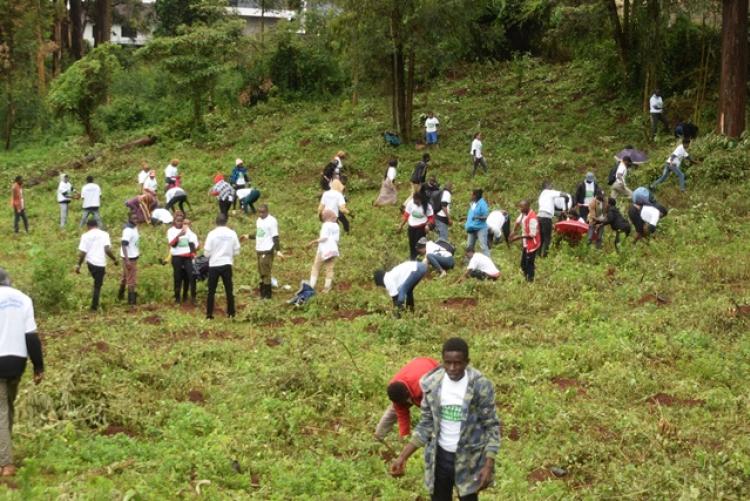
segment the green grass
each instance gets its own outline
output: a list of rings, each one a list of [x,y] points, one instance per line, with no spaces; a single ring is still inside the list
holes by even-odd
[[[423,282],[416,291],[418,313],[396,320],[389,315],[389,297],[370,283],[373,268],[397,263],[407,256],[406,234],[397,235],[398,210],[371,208],[389,155],[399,155],[399,198],[405,198],[409,173],[422,152],[405,145],[395,151],[384,146],[379,134],[390,126],[385,100],[368,97],[357,108],[342,100],[320,104],[264,104],[219,127],[197,146],[164,138],[153,147],[125,152],[104,145],[102,159],[70,174],[79,189],[87,172],[97,176],[104,189],[103,216],[116,242],[124,215],[123,201],[134,194],[139,161],[146,158],[161,174],[168,159],[178,156],[195,211],[191,216],[203,241],[216,209],[206,194],[214,171],[228,171],[237,155],[252,163],[251,175],[280,224],[282,243],[290,257],[275,264],[275,277],[293,287],[309,273],[314,251],[303,244],[317,235],[317,177],[324,163],[341,147],[350,153],[349,201],[355,215],[352,234],[343,238],[333,294],[317,296],[304,310],[294,310],[283,303],[292,293],[277,292],[272,303],[261,303],[251,291],[258,281],[253,249],[246,245],[234,269],[239,309],[236,321],[202,319],[205,284],[199,286],[200,308],[186,311],[171,305],[171,269],[158,263],[166,255],[165,228],[143,228],[138,308],[132,311],[115,301],[117,268],[108,266],[102,314],[87,314],[91,278],[72,274],[79,232],[57,230],[56,178],[26,191],[32,235],[12,236],[6,219],[0,259],[22,290],[34,291],[47,362],[47,380],[37,388],[25,379],[19,399],[14,447],[21,466],[16,480],[0,485],[3,498],[157,499],[183,497],[285,499],[425,499],[419,453],[410,461],[406,477],[395,480],[386,475],[385,449],[370,437],[387,401],[384,388],[394,371],[414,356],[438,356],[443,339],[457,334],[470,341],[472,364],[493,379],[504,429],[496,483],[482,498],[497,499],[631,498],[738,499],[750,496],[750,432],[747,385],[750,363],[747,316],[735,315],[734,303],[749,303],[747,183],[711,182],[706,174],[712,149],[700,140],[695,147],[707,162],[688,170],[688,195],[680,195],[672,178],[658,195],[672,210],[649,245],[626,243],[618,255],[609,239],[604,251],[563,245],[537,264],[537,283],[525,284],[518,268],[519,247],[492,250],[504,276],[498,283],[455,282],[456,276]],[[530,61],[520,84],[510,65],[474,68],[469,77],[443,83],[416,98],[415,110],[434,109],[441,121],[441,148],[433,150],[432,174],[454,182],[454,213],[465,214],[471,187],[483,185],[492,204],[512,211],[520,198],[536,199],[542,178],[550,178],[558,188],[571,190],[589,169],[605,180],[615,152],[628,142],[641,146],[646,124],[636,105],[597,94],[583,67],[549,66]],[[30,178],[89,151],[79,140],[64,138],[2,154],[0,179],[6,187],[18,172]],[[654,180],[673,144],[667,139],[646,147],[653,161],[630,174],[631,187]],[[469,142],[480,120],[491,175],[470,180]],[[65,309],[39,303],[54,292],[56,282],[67,288]],[[550,465],[568,469],[568,476],[543,482],[534,481]],[[253,228],[252,220],[237,216],[229,224],[243,234]],[[476,306],[447,307],[446,298],[476,298]],[[451,239],[462,242],[461,226],[454,226]],[[733,159],[747,158],[747,149],[736,148]],[[124,143],[132,137],[109,137],[108,144]],[[398,449],[395,430],[388,441]]]

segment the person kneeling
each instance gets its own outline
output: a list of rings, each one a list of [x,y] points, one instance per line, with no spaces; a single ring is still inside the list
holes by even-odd
[[[472,277],[481,280],[497,280],[500,276],[500,272],[490,258],[480,253],[475,253],[473,248],[467,248],[465,251],[465,255],[469,260],[466,270],[462,278]]]

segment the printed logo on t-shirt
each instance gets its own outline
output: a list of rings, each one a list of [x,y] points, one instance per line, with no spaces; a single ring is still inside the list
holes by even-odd
[[[412,211],[412,215],[413,217],[418,219],[423,218],[425,217],[423,212],[419,210],[416,209]]]
[[[264,238],[266,235],[266,233],[263,228],[259,227],[256,230],[256,238]]]
[[[457,422],[463,421],[463,405],[446,405],[441,407],[441,418],[446,421]]]

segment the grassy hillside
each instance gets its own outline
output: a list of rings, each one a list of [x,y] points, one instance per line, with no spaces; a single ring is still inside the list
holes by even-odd
[[[688,194],[680,195],[673,177],[657,194],[672,210],[649,245],[626,243],[617,255],[609,238],[603,251],[563,245],[537,264],[537,282],[525,284],[518,268],[519,246],[492,249],[504,277],[496,283],[456,282],[457,274],[422,283],[416,291],[417,313],[393,319],[387,294],[371,285],[372,269],[408,258],[406,234],[396,234],[399,214],[395,208],[371,208],[388,157],[400,157],[399,198],[406,198],[409,173],[421,153],[409,145],[394,150],[383,145],[380,133],[389,127],[386,102],[365,98],[357,108],[342,102],[299,104],[266,103],[228,122],[213,116],[210,138],[200,146],[163,137],[154,147],[124,151],[103,144],[103,158],[69,173],[79,189],[86,174],[94,174],[104,189],[103,216],[114,236],[124,220],[123,200],[135,194],[139,161],[146,158],[160,174],[169,158],[180,157],[185,184],[196,210],[191,215],[202,241],[211,227],[216,205],[206,194],[214,171],[229,171],[237,155],[252,163],[251,175],[280,224],[281,240],[289,257],[275,264],[275,277],[294,287],[307,276],[315,253],[303,244],[317,236],[318,173],[337,148],[349,151],[349,202],[355,213],[352,233],[342,238],[334,293],[318,296],[303,310],[283,304],[292,293],[277,291],[272,303],[261,303],[252,291],[258,283],[254,250],[246,244],[235,267],[238,318],[204,321],[205,282],[199,286],[199,308],[183,309],[171,305],[171,267],[159,264],[167,251],[164,228],[143,228],[138,307],[132,310],[115,301],[118,268],[108,267],[101,314],[88,314],[91,278],[72,274],[79,234],[71,222],[66,232],[57,229],[56,178],[26,190],[32,235],[12,235],[8,210],[0,252],[0,262],[36,300],[47,365],[46,381],[36,388],[25,379],[19,398],[15,448],[21,467],[16,479],[0,483],[0,495],[9,499],[87,498],[159,499],[180,497],[286,499],[424,499],[421,458],[415,454],[403,479],[393,480],[385,471],[391,453],[370,437],[387,401],[384,387],[393,373],[413,356],[438,356],[443,339],[459,334],[470,342],[472,364],[494,380],[504,436],[494,484],[483,499],[636,498],[739,499],[750,495],[750,432],[747,382],[750,372],[747,311],[734,306],[750,302],[747,242],[749,189],[742,177],[750,148],[705,138],[694,146],[704,163],[688,170]],[[513,211],[519,198],[536,200],[541,179],[549,178],[557,188],[571,190],[589,169],[605,180],[615,152],[628,142],[645,148],[654,160],[630,174],[631,187],[654,180],[674,143],[643,144],[645,120],[632,105],[596,93],[585,68],[530,63],[523,73],[507,65],[478,68],[415,97],[417,110],[435,110],[441,121],[441,147],[433,151],[432,173],[454,184],[454,213],[466,213],[471,187],[483,186],[492,205]],[[29,178],[88,153],[76,139],[57,139],[2,154],[0,180],[7,187],[18,172]],[[470,180],[469,142],[480,123],[491,174]],[[253,229],[253,220],[238,215],[229,224],[242,233]],[[709,176],[724,166],[725,161],[733,181],[712,182]],[[554,465],[569,471],[557,479],[546,470]],[[456,224],[451,239],[462,243],[464,234]],[[389,444],[401,448],[394,429]],[[111,137],[112,146],[133,138]],[[64,302],[53,294],[65,287]]]

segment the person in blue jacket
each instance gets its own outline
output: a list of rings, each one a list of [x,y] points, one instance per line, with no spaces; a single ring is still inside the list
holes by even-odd
[[[483,198],[483,190],[478,188],[472,191],[471,202],[468,212],[465,227],[467,234],[467,248],[474,249],[477,240],[479,241],[480,247],[483,254],[489,257],[490,253],[488,242],[488,226],[486,221],[489,214],[489,208],[487,203]]]

